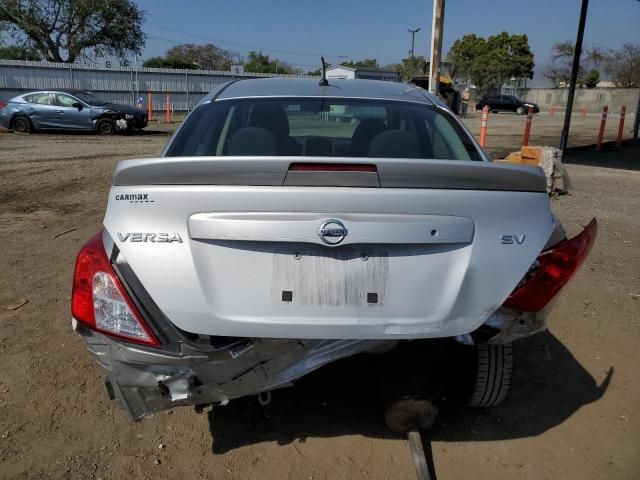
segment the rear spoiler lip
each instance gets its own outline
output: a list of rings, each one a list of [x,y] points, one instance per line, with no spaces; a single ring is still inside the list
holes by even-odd
[[[516,165],[477,161],[412,159],[313,157],[205,157],[167,157],[122,161],[117,164],[113,179],[113,186],[175,185],[286,186],[286,180],[291,164],[310,163],[324,163],[376,165],[380,184],[367,185],[374,188],[403,188],[467,190],[480,190],[546,193],[546,178],[541,168],[532,166]],[[354,172],[332,172],[331,177],[325,179],[323,184],[312,182],[305,186],[365,186],[357,183],[352,185],[344,183],[344,174],[354,175]]]

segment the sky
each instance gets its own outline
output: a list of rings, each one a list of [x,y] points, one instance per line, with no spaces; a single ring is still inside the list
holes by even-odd
[[[416,55],[429,55],[433,4],[431,0],[239,0],[233,2],[214,0],[135,0],[148,15],[144,30],[148,36],[144,57],[160,55],[172,46],[181,43],[212,43],[245,55],[250,50],[260,50],[304,70],[318,68],[320,55],[324,55],[329,63],[375,57],[381,65],[399,62],[401,58],[407,56],[411,46],[411,36],[407,29],[422,28],[416,35]],[[513,34],[527,34],[536,62],[536,80],[543,80],[542,70],[549,63],[553,44],[560,41],[575,40],[581,0],[448,0],[446,4],[443,49],[445,55],[455,40],[470,32],[485,37],[505,30]],[[584,42],[587,47],[617,48],[624,43],[640,43],[640,0],[590,0]]]

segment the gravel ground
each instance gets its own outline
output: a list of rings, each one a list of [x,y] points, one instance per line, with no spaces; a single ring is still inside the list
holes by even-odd
[[[27,136],[0,131],[0,246],[0,360],[4,368],[0,380],[0,478],[104,478],[350,479],[355,478],[410,479],[415,477],[406,440],[389,433],[383,425],[377,370],[368,359],[356,358],[334,364],[303,379],[295,388],[276,392],[273,403],[263,410],[253,398],[233,402],[227,407],[200,415],[184,407],[131,424],[106,398],[102,373],[85,352],[82,341],[71,331],[69,309],[70,283],[75,255],[82,244],[100,228],[113,168],[119,159],[153,156],[164,146],[171,128],[162,127],[138,136],[98,137],[91,135],[40,134]],[[518,343],[512,393],[502,406],[482,411],[447,404],[427,437],[439,479],[462,478],[587,478],[634,479],[640,477],[640,377],[638,345],[640,338],[640,147],[623,150],[573,152],[566,158],[574,186],[574,193],[553,200],[553,209],[573,235],[595,215],[599,221],[599,237],[591,256],[559,300],[550,320],[550,331]],[[495,154],[517,149],[524,119],[516,116],[495,115],[489,125],[489,149]],[[560,119],[536,116],[533,142],[556,144]],[[574,138],[592,139],[597,119],[590,120]],[[478,118],[468,119],[471,130],[477,131]]]

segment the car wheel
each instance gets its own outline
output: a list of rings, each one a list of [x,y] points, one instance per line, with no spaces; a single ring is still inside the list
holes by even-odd
[[[96,126],[96,130],[98,134],[107,136],[115,134],[115,123],[110,119],[102,119],[97,122]]]
[[[519,106],[518,108],[517,106],[516,113],[519,115],[523,115],[525,112],[525,108],[523,106]]]
[[[11,127],[14,132],[21,133],[31,133],[33,131],[31,121],[27,117],[23,116],[16,116],[11,123]]]
[[[510,385],[513,367],[513,352],[511,344],[501,345],[481,344],[476,347],[477,351],[477,359],[475,377],[475,382],[473,394],[469,400],[468,405],[474,407],[489,407],[498,405],[506,398]]]

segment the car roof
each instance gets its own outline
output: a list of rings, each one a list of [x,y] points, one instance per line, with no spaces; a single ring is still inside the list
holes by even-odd
[[[217,91],[210,94],[204,101],[233,99],[257,97],[318,97],[375,99],[401,101],[405,101],[430,105],[438,103],[430,93],[423,89],[410,84],[399,83],[386,81],[357,79],[353,80],[329,79],[329,86],[319,86],[319,79],[289,78],[264,78],[260,79],[247,79],[230,82]]]
[[[44,89],[34,90],[22,93],[17,96],[21,97],[27,95],[42,93],[64,93],[73,95],[79,93],[94,93],[89,90],[72,89],[58,88],[53,89]]]

